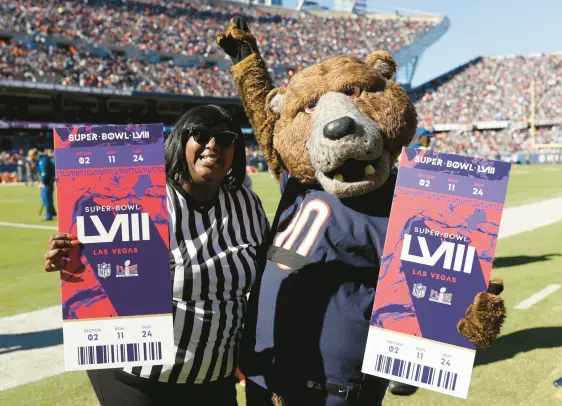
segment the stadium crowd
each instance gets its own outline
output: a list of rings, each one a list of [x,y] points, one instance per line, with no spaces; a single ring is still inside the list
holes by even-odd
[[[14,151],[3,150],[1,151],[0,152],[0,164],[17,164],[19,160],[25,159],[25,154],[23,154],[23,150],[21,153]]]
[[[405,17],[385,20],[355,16],[351,18],[318,16],[287,10],[266,9],[228,4],[209,4],[194,2],[149,0],[125,2],[121,0],[0,0],[0,30],[32,34],[41,33],[76,41],[73,45],[35,44],[30,47],[12,39],[0,40],[0,78],[68,85],[154,92],[169,92],[197,96],[238,97],[230,74],[215,66],[178,66],[173,60],[174,55],[224,56],[215,44],[215,37],[233,14],[243,14],[253,25],[263,53],[270,66],[275,62],[290,64],[291,68],[271,70],[276,86],[286,85],[293,74],[304,66],[335,54],[351,53],[363,58],[372,49],[396,51],[433,26],[432,22]],[[529,89],[534,79],[536,98],[536,119],[547,119],[562,116],[562,53],[521,57],[487,57],[478,59],[459,72],[451,72],[417,89],[413,96],[420,119],[425,125],[502,120],[522,121],[529,118],[531,101]],[[160,53],[160,62],[154,63],[144,59],[124,56],[123,52],[114,50],[111,56],[102,57],[91,54],[79,45],[84,39]]]
[[[522,121],[530,117],[531,97],[530,89],[534,79],[536,99],[536,119],[549,119],[562,116],[562,54],[548,54],[546,55],[507,57],[490,57],[482,58],[471,64],[460,73],[451,73],[435,80],[418,89],[414,99],[419,99],[416,108],[421,118],[432,123],[467,123],[481,121],[511,120]]]
[[[31,184],[37,181],[36,159],[32,152],[38,150],[34,149],[26,152],[21,148],[17,150],[0,150],[0,183],[15,182],[26,182],[26,184]]]
[[[525,129],[512,131],[507,130],[491,130],[475,131],[463,133],[451,132],[444,132],[435,134],[434,140],[431,144],[431,149],[442,152],[473,156],[490,159],[497,159],[517,153],[522,153],[537,152],[533,147],[533,142],[530,129]],[[536,129],[535,138],[535,144],[555,144],[562,145],[562,127],[552,126],[554,127],[541,127]]]
[[[115,46],[139,48],[144,51],[181,55],[224,56],[215,45],[215,37],[234,14],[239,14],[251,22],[258,20],[260,24],[252,24],[266,61],[270,63],[307,65],[337,54],[345,53],[365,57],[371,50],[384,49],[393,52],[410,43],[417,37],[435,26],[434,22],[405,17],[385,20],[354,16],[353,18],[316,16],[302,13],[285,11],[281,14],[251,7],[238,6],[175,1],[155,4],[141,2],[58,0],[42,0],[31,3],[25,0],[0,0],[0,29],[30,34],[38,32],[57,37],[73,39],[86,39]]]
[[[74,47],[64,48],[44,48],[28,49],[17,44],[0,41],[0,79],[22,80],[36,82],[44,82],[65,85],[84,86],[155,92],[170,92],[200,96],[237,97],[232,78],[217,69],[176,67],[172,61],[155,64],[118,55],[106,59],[77,51]]]

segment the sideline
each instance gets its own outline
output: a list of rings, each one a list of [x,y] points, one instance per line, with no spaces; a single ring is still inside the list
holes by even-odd
[[[547,287],[536,293],[524,300],[514,307],[516,309],[528,309],[551,294],[555,292],[562,287],[561,285],[556,284],[552,284],[547,286]]]
[[[0,226],[11,227],[19,228],[36,229],[53,230],[57,231],[57,227],[53,226],[48,226],[29,224],[18,223],[4,222],[0,221]]]

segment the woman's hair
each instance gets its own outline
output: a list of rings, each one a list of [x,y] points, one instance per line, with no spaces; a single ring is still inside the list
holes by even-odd
[[[202,105],[189,110],[180,117],[173,129],[166,139],[165,144],[166,173],[168,178],[180,184],[181,186],[183,180],[189,181],[191,179],[185,153],[187,143],[190,137],[190,129],[193,127],[203,127],[209,129],[218,125],[224,125],[229,130],[239,134],[234,143],[234,155],[232,164],[222,183],[226,186],[228,190],[233,192],[238,190],[243,183],[246,173],[246,161],[244,137],[239,127],[233,122],[232,118],[224,108],[214,105]]]

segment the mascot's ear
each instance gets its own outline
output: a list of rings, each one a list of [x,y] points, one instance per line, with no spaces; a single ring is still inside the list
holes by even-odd
[[[284,100],[286,89],[284,88],[275,88],[269,92],[266,98],[266,105],[276,116],[280,115],[283,109],[284,105]]]
[[[388,80],[392,79],[396,73],[397,69],[397,64],[389,53],[385,51],[377,51],[372,53],[366,58],[365,63],[374,69],[376,73]]]

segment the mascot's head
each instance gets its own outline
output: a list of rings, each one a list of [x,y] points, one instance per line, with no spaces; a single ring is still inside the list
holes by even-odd
[[[370,54],[365,61],[349,56],[339,56],[308,67],[295,75],[286,88],[275,88],[267,95],[267,105],[276,118],[272,143],[280,165],[303,183],[320,183],[326,192],[339,197],[348,197],[360,195],[376,189],[386,183],[392,163],[400,153],[402,147],[409,144],[416,131],[417,117],[414,107],[405,91],[392,80],[396,72],[396,64],[389,53],[380,51]],[[271,168],[276,174],[283,168]]]

